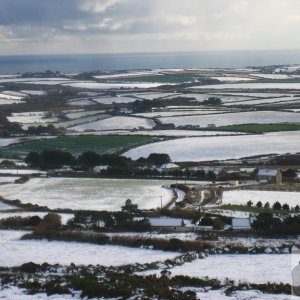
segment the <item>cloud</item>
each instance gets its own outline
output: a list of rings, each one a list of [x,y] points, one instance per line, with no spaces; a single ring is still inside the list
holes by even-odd
[[[114,51],[118,52],[129,51],[139,52],[152,51],[184,51],[219,50],[300,48],[300,41],[298,37],[300,33],[300,0],[277,1],[273,0],[184,0],[73,0],[0,0],[0,34],[1,42],[0,54],[31,51],[51,52],[52,51],[65,53],[74,52],[105,52]],[[26,44],[33,43],[31,48]]]
[[[120,3],[120,0],[82,0],[79,7],[81,11],[96,13],[103,13],[107,11],[108,9],[113,7]]]

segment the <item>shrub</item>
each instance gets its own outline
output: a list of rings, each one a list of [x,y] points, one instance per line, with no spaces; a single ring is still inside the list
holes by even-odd
[[[36,226],[34,230],[34,234],[41,235],[53,232],[58,229],[61,225],[61,219],[60,215],[50,213],[46,215],[38,226]]]

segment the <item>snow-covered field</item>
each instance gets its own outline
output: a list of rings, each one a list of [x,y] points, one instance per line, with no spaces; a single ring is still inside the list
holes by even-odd
[[[9,105],[17,103],[21,104],[19,103],[24,103],[24,101],[14,100],[0,98],[0,105]]]
[[[269,202],[271,206],[276,202],[283,204],[287,203],[291,207],[295,207],[296,205],[300,205],[300,192],[292,192],[270,191],[264,191],[242,190],[234,190],[230,191],[225,191],[223,194],[222,204],[237,204],[246,205],[249,200],[250,200],[255,204],[260,201],[264,204],[267,202]]]
[[[222,114],[218,114],[195,116],[182,116],[163,118],[158,119],[163,123],[172,123],[177,126],[192,125],[197,125],[201,127],[206,127],[210,124],[214,124],[217,126],[222,126],[238,124],[253,124],[255,123],[260,124],[283,123],[296,123],[300,122],[299,116],[293,113],[288,112],[266,111],[256,111],[252,112],[228,113]]]
[[[12,183],[16,180],[20,178],[21,177],[17,177],[11,176],[12,177],[4,176],[0,176],[0,184],[5,183]]]
[[[17,207],[9,205],[6,204],[1,201],[0,202],[0,211],[4,211],[9,210],[16,209]]]
[[[203,136],[236,135],[245,135],[245,133],[235,132],[217,131],[183,130],[139,130],[135,131],[125,130],[111,130],[113,131],[107,130],[109,131],[84,132],[74,134],[70,133],[68,134],[71,135],[79,135],[77,134],[84,135],[137,135],[156,136],[183,137],[195,137]]]
[[[38,123],[53,123],[58,121],[58,118],[53,116],[47,117],[47,112],[25,112],[23,113],[13,113],[12,116],[8,117],[7,119],[11,122],[15,122],[23,124]]]
[[[64,85],[69,86],[76,88],[95,89],[115,89],[126,88],[130,89],[141,88],[151,88],[158,87],[165,84],[157,83],[142,83],[144,82],[138,83],[109,83],[89,82],[75,82],[69,81],[71,82],[64,83]]]
[[[120,117],[113,117],[98,121],[84,124],[80,125],[70,128],[70,129],[75,130],[80,132],[84,131],[93,130],[108,130],[131,129],[136,129],[140,128],[149,129],[153,128],[155,126],[155,122],[152,120],[142,118],[132,117],[118,116]]]
[[[18,138],[0,138],[0,147],[5,147],[12,144],[17,143],[21,140]]]
[[[92,98],[92,100],[98,103],[106,104],[121,103],[128,103],[133,102],[137,100],[136,98],[123,96],[118,96],[114,97],[100,97]]]
[[[262,135],[227,136],[205,137],[198,137],[178,139],[154,143],[138,147],[128,151],[124,155],[133,159],[137,159],[140,157],[146,157],[152,153],[168,153],[173,161],[201,161],[218,160],[235,159],[258,155],[265,155],[274,153],[278,154],[293,153],[299,152],[300,146],[300,132],[295,132],[288,132],[270,133]]]
[[[40,241],[30,240],[19,240],[27,232],[19,231],[0,231],[0,265],[5,267],[18,266],[25,263],[30,262],[41,264],[45,262],[52,264],[70,265],[72,263],[79,265],[87,265],[91,264],[95,265],[112,266],[116,266],[137,263],[148,263],[156,261],[162,261],[174,258],[179,255],[179,253],[130,248],[118,246],[102,245],[96,245],[84,243],[68,242],[49,242],[45,240]]]
[[[198,299],[205,300],[297,300],[298,298],[299,297],[294,297],[290,295],[276,294],[265,294],[258,291],[239,291],[235,292],[230,296],[226,296],[223,290],[210,290],[206,292],[202,289],[202,290],[197,289],[189,288],[190,290],[194,290],[197,294]]]
[[[39,174],[46,174],[46,172],[44,171],[29,169],[0,169],[0,174],[5,174],[18,175],[22,175]]]
[[[217,90],[224,89],[243,89],[247,90],[248,89],[258,89],[256,90],[264,89],[268,89],[281,90],[279,89],[288,90],[300,90],[300,83],[240,83],[238,84],[224,84],[216,85],[196,86],[190,88],[193,89],[219,89]]]
[[[211,255],[204,259],[200,259],[169,270],[173,276],[182,275],[202,278],[207,276],[210,278],[216,278],[224,281],[227,278],[237,282],[242,281],[246,281],[252,283],[291,283],[291,271],[297,264],[296,260],[300,258],[299,255],[281,254],[280,255],[274,254],[266,254],[246,255],[237,254],[233,255]],[[160,273],[151,271],[147,273]]]
[[[250,81],[254,79],[252,78],[245,77],[241,77],[225,76],[220,76],[216,77],[210,77],[213,79],[220,80],[218,81],[225,82],[233,82],[246,81]]]
[[[227,111],[225,110],[181,110],[177,110],[175,111],[160,111],[156,112],[142,113],[136,114],[134,115],[151,118],[168,117],[177,116],[196,115],[203,115],[218,114],[227,113]]]
[[[42,90],[23,90],[20,92],[27,94],[27,95],[38,96],[42,96],[46,95],[46,92]]]
[[[12,217],[20,217],[24,218],[29,217],[38,216],[41,218],[42,218],[49,213],[43,212],[9,212],[1,213],[0,211],[0,220]],[[66,225],[68,220],[69,220],[75,216],[72,214],[59,213],[59,214],[61,217],[61,221],[63,225]]]
[[[273,79],[286,79],[290,78],[290,76],[285,74],[267,74],[261,73],[258,73],[254,74],[250,74],[251,76],[260,77],[258,78]]]
[[[282,102],[285,103],[291,101],[297,101],[300,99],[298,98],[294,98],[291,96],[287,96],[289,97],[283,97],[277,98],[279,97],[274,98],[264,99],[250,100],[239,102],[241,101],[235,102],[225,103],[224,105],[228,106],[235,105],[256,105],[274,103],[278,103]]]
[[[172,183],[171,181],[146,180],[110,179],[85,179],[51,178],[35,178],[22,185],[15,185],[9,184],[0,186],[0,195],[7,199],[18,199],[25,203],[37,204],[43,206],[47,206],[54,209],[59,208],[84,209],[89,210],[119,210],[124,203],[129,198],[141,208],[148,209],[160,207],[160,200],[162,195],[163,205],[167,204],[172,198],[173,194],[171,190],[161,187],[165,185]]]

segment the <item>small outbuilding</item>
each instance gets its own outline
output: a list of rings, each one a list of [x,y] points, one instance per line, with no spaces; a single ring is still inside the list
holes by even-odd
[[[249,230],[251,229],[251,225],[250,218],[233,218],[232,221],[232,229],[237,230]]]
[[[151,226],[153,230],[169,232],[184,232],[191,231],[194,229],[193,228],[190,221],[178,218],[171,218],[165,217],[167,218],[149,218],[149,221]]]
[[[260,169],[257,174],[257,181],[262,182],[260,183],[278,184],[282,184],[282,175],[281,171],[274,169]]]

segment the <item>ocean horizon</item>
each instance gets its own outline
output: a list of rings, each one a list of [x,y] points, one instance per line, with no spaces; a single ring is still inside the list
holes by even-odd
[[[192,52],[176,52],[154,53],[136,53],[114,54],[80,54],[32,55],[0,55],[0,74],[13,74],[29,72],[43,72],[47,70],[65,72],[111,71],[118,70],[169,68],[244,68],[250,66],[281,65],[290,64],[300,64],[300,50],[265,50],[261,51],[255,50],[251,51],[214,51]]]

